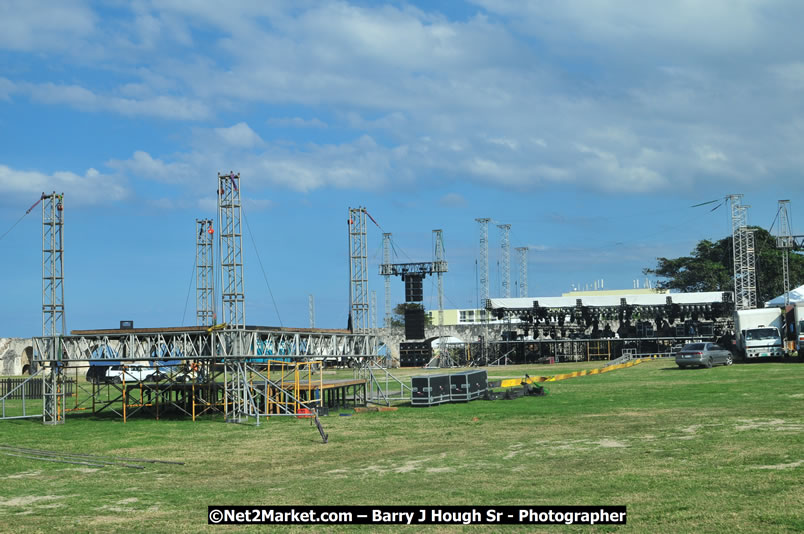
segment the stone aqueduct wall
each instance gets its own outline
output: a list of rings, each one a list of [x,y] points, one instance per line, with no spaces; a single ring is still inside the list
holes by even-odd
[[[27,371],[27,365],[29,365],[32,354],[32,340],[29,338],[0,338],[0,376],[10,376],[23,374],[23,370]]]

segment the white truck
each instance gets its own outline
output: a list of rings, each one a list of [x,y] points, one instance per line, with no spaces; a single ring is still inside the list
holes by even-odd
[[[735,327],[736,347],[740,356],[744,358],[775,357],[785,356],[785,351],[782,336],[784,331],[785,313],[781,308],[770,307],[761,309],[739,310],[735,312]]]

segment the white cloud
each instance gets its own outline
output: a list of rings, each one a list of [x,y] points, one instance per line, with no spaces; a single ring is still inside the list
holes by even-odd
[[[262,145],[263,141],[257,133],[252,130],[245,122],[241,122],[228,128],[215,128],[214,130],[218,137],[227,144],[236,147],[247,148]]]
[[[49,174],[34,170],[22,170],[14,169],[5,165],[0,165],[0,193],[7,197],[36,199],[42,192],[49,192],[54,191],[65,194],[65,205],[99,204],[120,201],[130,196],[130,191],[123,179],[118,176],[101,174],[94,168],[88,169],[83,176],[67,171],[59,171]]]
[[[272,126],[290,127],[305,128],[327,128],[327,124],[319,119],[318,118],[306,119],[298,117],[291,118],[272,118],[267,121]]]
[[[197,169],[191,164],[184,162],[173,162],[167,163],[161,159],[152,157],[149,153],[138,150],[127,160],[110,160],[106,164],[111,168],[128,173],[137,178],[168,183],[187,183],[197,176]]]
[[[27,0],[4,0],[0,5],[0,49],[23,51],[49,50],[60,51],[64,49],[66,43],[72,44],[75,39],[86,38],[95,30],[96,16],[81,0],[62,0],[38,1],[34,4]]]
[[[53,105],[65,104],[80,110],[96,112],[109,111],[128,116],[150,116],[159,118],[185,120],[198,120],[208,118],[211,114],[207,105],[199,101],[183,97],[177,97],[161,95],[138,99],[104,95],[99,95],[81,86],[75,85],[60,85],[49,82],[42,84],[24,84],[32,99],[37,101]]]
[[[441,197],[440,202],[441,205],[449,207],[460,207],[466,205],[466,199],[462,195],[458,193],[453,192],[445,195]]]

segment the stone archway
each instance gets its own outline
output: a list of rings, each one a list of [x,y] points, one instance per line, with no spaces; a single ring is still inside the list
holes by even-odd
[[[31,362],[33,358],[33,350],[30,345],[23,350],[21,358],[21,364],[22,374],[32,374],[32,367]]]

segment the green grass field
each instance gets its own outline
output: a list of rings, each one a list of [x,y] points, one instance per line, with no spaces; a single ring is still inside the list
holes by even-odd
[[[548,396],[420,408],[400,407],[398,411],[338,416],[338,412],[321,419],[331,439],[325,446],[310,421],[275,418],[260,425],[229,425],[219,418],[152,420],[70,416],[63,426],[46,426],[34,421],[0,421],[0,444],[75,452],[185,461],[185,466],[152,464],[140,471],[116,467],[93,468],[0,455],[0,530],[11,532],[82,532],[309,531],[311,527],[208,527],[205,511],[210,504],[271,505],[290,504],[353,505],[627,505],[628,525],[619,527],[553,526],[549,527],[455,526],[322,527],[321,531],[460,532],[564,532],[587,531],[648,532],[801,532],[804,528],[804,364],[759,364],[680,371],[672,362],[659,360],[601,375],[587,376],[546,384]],[[510,377],[559,373],[599,366],[584,364],[494,368],[489,375]]]

